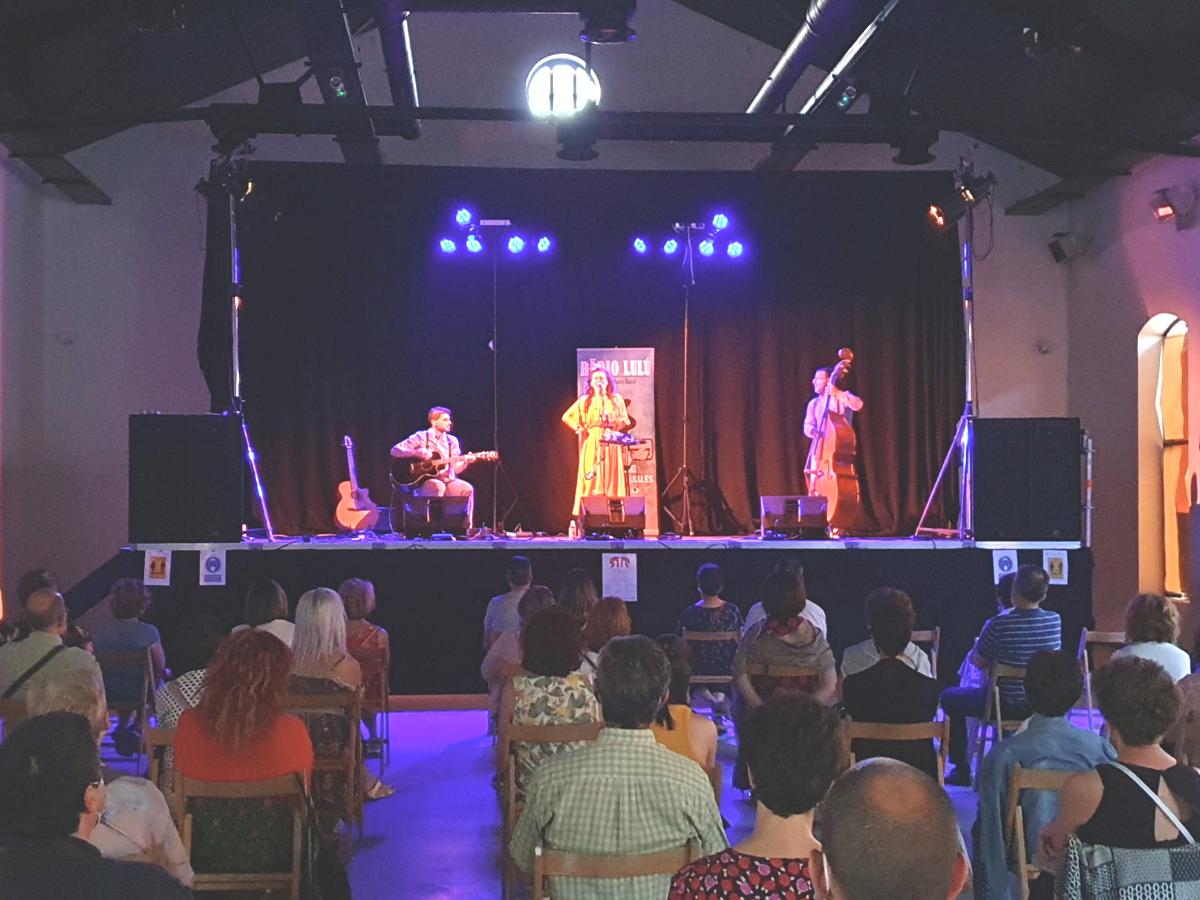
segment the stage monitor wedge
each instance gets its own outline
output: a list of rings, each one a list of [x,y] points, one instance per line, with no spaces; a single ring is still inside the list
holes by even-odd
[[[816,495],[760,495],[760,539],[779,538],[823,539],[827,537],[828,518],[827,514],[828,502],[827,497]]]
[[[645,505],[645,497],[637,496],[614,498],[600,496],[582,497],[582,532],[584,536],[602,534],[625,538],[638,539],[644,536],[646,524]]]
[[[129,540],[134,543],[234,543],[242,540],[243,510],[243,462],[240,417],[229,415],[176,415],[144,414],[129,416]]]

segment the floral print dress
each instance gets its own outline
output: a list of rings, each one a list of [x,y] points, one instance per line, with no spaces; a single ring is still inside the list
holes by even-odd
[[[513,681],[514,696],[513,723],[524,725],[567,725],[596,723],[602,721],[600,708],[594,692],[592,675],[576,671],[564,676],[549,676],[526,674],[516,676]],[[558,752],[580,746],[580,742],[532,744],[519,741],[515,746],[517,769],[517,799],[523,800],[532,771]]]
[[[812,900],[814,893],[807,859],[767,858],[747,855],[730,847],[718,854],[703,858],[687,866],[674,876],[669,895],[670,900],[722,900],[730,897],[769,900]]]

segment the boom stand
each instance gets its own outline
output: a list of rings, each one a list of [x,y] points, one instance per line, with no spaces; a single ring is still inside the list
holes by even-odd
[[[953,537],[966,541],[974,538],[974,499],[973,486],[974,464],[974,436],[973,427],[975,411],[974,354],[973,244],[974,236],[974,203],[967,203],[963,221],[963,235],[960,252],[961,260],[962,298],[965,344],[965,402],[954,436],[932,488],[913,536]],[[956,529],[941,529],[924,526],[953,458],[957,454],[960,461],[959,509]],[[960,170],[960,178],[970,174],[970,170],[965,163]]]
[[[694,265],[692,236],[695,225],[683,224],[686,242],[683,264],[684,271],[683,292],[684,306],[683,329],[683,388],[682,392],[683,408],[682,424],[683,438],[682,463],[667,483],[660,495],[663,502],[662,508],[672,520],[677,533],[686,533],[689,537],[695,534],[692,516],[691,489],[696,480],[688,465],[689,407],[690,295],[696,283]],[[678,517],[669,510],[666,499],[676,482],[682,480],[682,514]]]

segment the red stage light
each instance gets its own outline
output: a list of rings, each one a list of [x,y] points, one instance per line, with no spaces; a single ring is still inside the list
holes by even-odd
[[[936,228],[941,229],[945,227],[947,223],[946,216],[944,210],[937,205],[930,205],[927,212],[927,215],[930,221]]]
[[[1153,209],[1154,215],[1158,221],[1164,221],[1171,218],[1175,215],[1174,207],[1168,203],[1156,203]]]

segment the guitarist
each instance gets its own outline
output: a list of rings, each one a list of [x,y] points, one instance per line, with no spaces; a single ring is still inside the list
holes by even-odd
[[[451,409],[440,406],[433,406],[428,413],[429,428],[416,432],[393,446],[390,452],[392,457],[425,460],[461,455],[461,448],[458,439],[450,433],[453,425]],[[467,511],[469,525],[473,523],[474,488],[472,484],[458,477],[459,473],[475,460],[473,454],[468,454],[463,460],[441,467],[437,475],[428,479],[414,490],[417,495],[464,496],[468,498]]]

